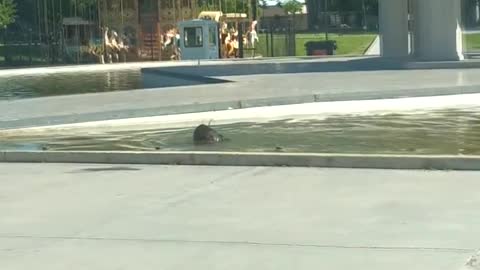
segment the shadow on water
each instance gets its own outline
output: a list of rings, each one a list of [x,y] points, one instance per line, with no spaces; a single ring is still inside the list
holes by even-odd
[[[142,130],[103,133],[99,135],[89,135],[89,132],[73,134],[47,135],[29,138],[25,137],[0,138],[0,149],[47,150],[112,150],[135,151],[199,151],[284,152],[331,153],[431,154],[480,155],[480,108],[454,109],[438,110],[419,113],[411,113],[380,115],[346,115],[333,116],[323,119],[287,119],[268,122],[252,123],[238,123],[216,126],[214,128],[230,140],[221,144],[196,146],[192,142],[192,135],[194,128]]]

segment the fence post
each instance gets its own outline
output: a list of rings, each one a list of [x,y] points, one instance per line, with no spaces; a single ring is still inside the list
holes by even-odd
[[[0,30],[0,43],[2,46],[0,52],[1,53],[0,56],[2,55],[4,56],[4,60],[6,63],[6,52],[5,39],[5,35],[4,30]]]
[[[323,11],[324,17],[324,22],[325,36],[325,40],[329,41],[329,27],[330,19],[329,10],[328,1],[324,1],[324,8],[323,6],[324,12]]]
[[[244,32],[244,25],[245,24],[241,23],[239,25],[238,33],[239,51],[239,58],[244,58],[244,46],[243,42]]]
[[[274,42],[273,27],[271,23],[270,26],[270,42],[271,40],[270,45],[271,57],[274,57]]]
[[[296,56],[296,46],[295,41],[296,43],[295,36],[295,27],[294,22],[295,18],[294,15],[290,17],[288,21],[287,34],[287,45],[288,43],[287,52],[288,56]]]
[[[29,29],[29,34],[28,32],[29,39],[28,43],[29,45],[28,44],[29,60],[29,65],[32,65],[32,37],[32,29]]]
[[[8,65],[12,64],[12,57],[9,53],[9,49],[8,40],[9,40],[8,35],[8,28],[4,29],[4,53],[5,61],[6,65]]]
[[[150,39],[150,45],[151,57],[151,61],[154,61],[154,45],[153,47],[154,42],[154,38],[153,34],[154,32],[153,23],[151,24]]]
[[[269,34],[267,31],[265,34],[265,38],[266,56],[268,57],[270,55],[269,52]]]

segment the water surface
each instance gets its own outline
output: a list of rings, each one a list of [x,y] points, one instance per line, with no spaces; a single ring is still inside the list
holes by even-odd
[[[0,100],[11,99],[15,99],[75,94],[126,90],[143,88],[142,76],[140,69],[126,69],[124,70],[77,72],[72,72],[28,75],[0,76]]]
[[[321,119],[286,119],[262,123],[248,122],[212,126],[230,140],[217,145],[195,146],[192,142],[193,127],[174,129],[161,129],[114,132],[106,132],[99,134],[92,134],[87,130],[74,134],[48,135],[32,137],[8,138],[0,136],[0,149],[47,150],[114,150],[157,151],[229,151],[252,152],[270,152],[275,151],[301,153],[351,153],[386,154],[417,154],[421,155],[432,154],[480,155],[480,107],[478,108],[451,109],[428,111],[413,113],[407,112],[382,115],[339,115]]]

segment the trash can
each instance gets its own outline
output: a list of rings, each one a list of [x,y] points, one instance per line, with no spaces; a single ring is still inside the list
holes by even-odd
[[[337,48],[337,44],[335,40],[329,40],[325,41],[310,41],[305,44],[306,52],[308,56],[330,55],[334,55]]]

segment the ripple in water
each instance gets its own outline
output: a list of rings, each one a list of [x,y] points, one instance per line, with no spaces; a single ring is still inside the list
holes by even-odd
[[[214,126],[217,130],[231,140],[220,144],[196,146],[192,142],[192,135],[194,128],[168,129],[113,132],[99,134],[83,134],[55,136],[43,136],[31,138],[0,138],[0,149],[45,150],[111,150],[134,151],[221,151],[266,152],[278,151],[293,152],[332,153],[428,154],[480,155],[480,108],[469,109],[449,109],[415,113],[376,115],[350,115],[332,116],[321,120],[315,119],[289,119],[260,123],[248,122]]]

